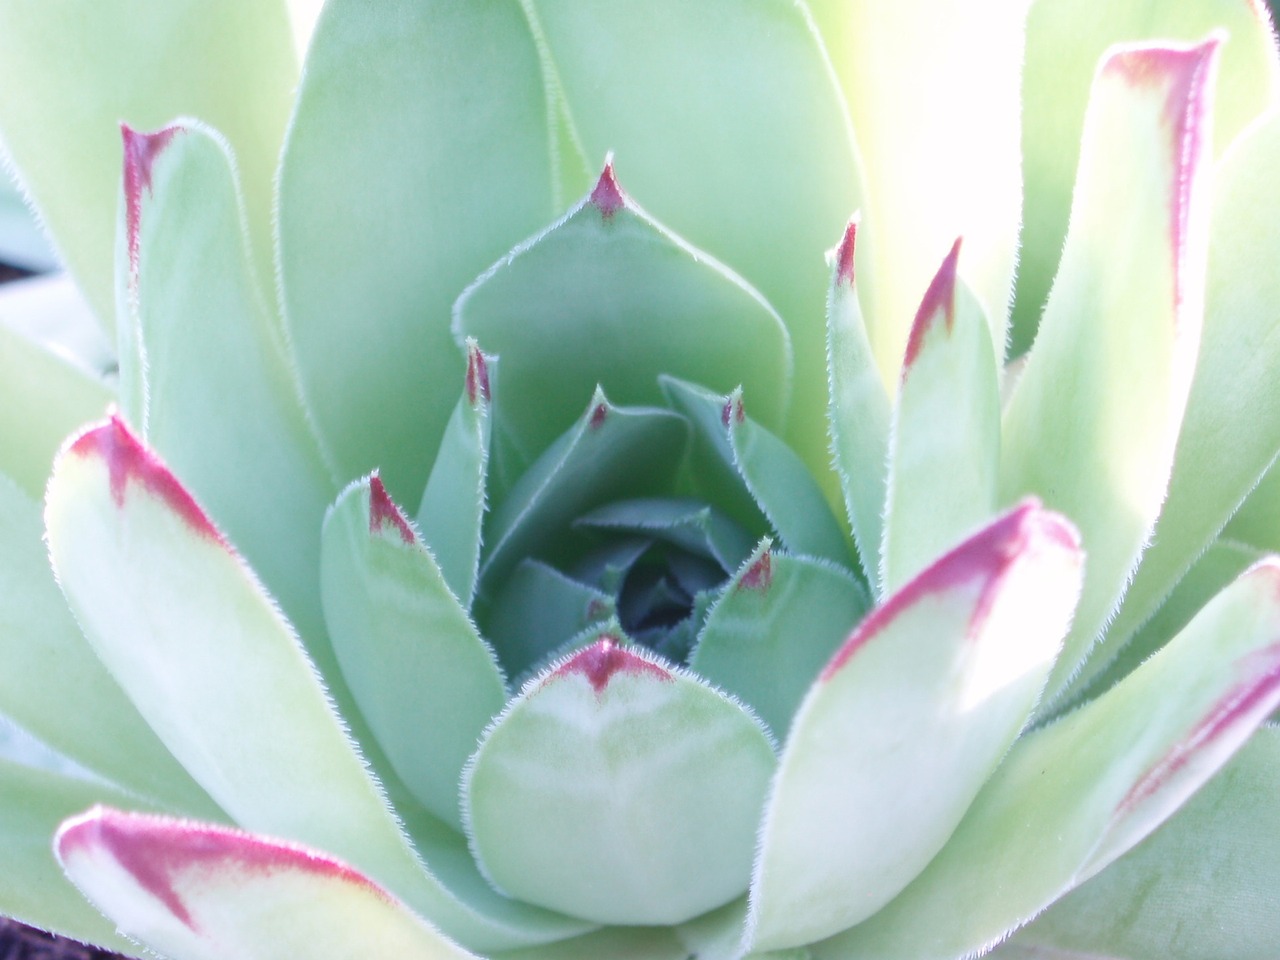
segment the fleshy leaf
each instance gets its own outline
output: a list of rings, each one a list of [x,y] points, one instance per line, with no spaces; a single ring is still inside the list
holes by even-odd
[[[744,563],[718,601],[712,606],[689,667],[712,683],[748,703],[780,740],[786,737],[795,710],[821,670],[871,604],[863,586],[845,570],[823,561],[773,552],[768,540]]]
[[[735,703],[694,677],[664,665],[641,648],[624,646],[617,635],[600,634],[596,641],[531,681],[487,733],[466,774],[463,793],[471,844],[481,868],[499,888],[520,899],[606,923],[669,924],[684,921],[742,895],[749,876],[752,841],[774,759],[772,747],[757,721]]]
[[[175,476],[116,419],[75,437],[54,466],[45,518],[54,567],[72,609],[100,658],[169,750],[236,823],[252,831],[294,839],[348,860],[451,934],[485,948],[521,945],[571,935],[583,926],[495,898],[473,906],[459,902],[423,867],[341,724],[295,634],[239,556]]]
[[[548,73],[553,71],[568,116],[574,138],[592,173],[607,150],[615,152],[624,183],[655,218],[747,279],[781,315],[794,346],[795,369],[790,417],[782,434],[814,476],[834,489],[821,413],[825,405],[822,344],[823,252],[858,202],[859,174],[856,155],[835,82],[807,12],[801,4],[728,0],[631,0],[587,7],[571,0],[531,0],[533,27],[545,41]],[[707,384],[725,392],[742,382],[763,423],[780,429],[765,413],[766,401],[745,371],[725,384]]]
[[[1280,95],[1280,58],[1264,6],[1251,0],[1200,0],[1183,3],[1154,3],[1143,0],[1120,0],[1083,7],[1075,0],[1039,0],[1029,5],[1026,27],[1022,146],[1025,204],[1011,340],[1011,355],[1021,355],[1031,344],[1063,249],[1090,83],[1100,59],[1111,45],[1157,37],[1194,43],[1214,29],[1225,29],[1228,37],[1222,48],[1220,76],[1214,101],[1214,155],[1220,158],[1229,144]]]
[[[1280,277],[1271,269],[1272,251],[1280,247],[1280,221],[1268,213],[1280,206],[1280,185],[1273,174],[1280,161],[1280,116],[1253,128],[1216,169],[1204,336],[1165,503],[1152,541],[1116,619],[1108,631],[1108,644],[1095,654],[1100,667],[1154,610],[1201,550],[1220,529],[1280,450],[1280,392],[1275,391],[1275,371],[1280,363],[1280,331],[1275,321],[1280,305]]]
[[[780,438],[747,415],[742,388],[727,395],[717,395],[699,386],[664,376],[663,386],[674,407],[685,413],[706,448],[725,458],[786,547],[792,552],[822,558],[846,567],[852,565],[847,541],[816,480],[797,455]]]
[[[910,332],[897,395],[889,450],[881,593],[889,596],[933,559],[990,518],[996,511],[1000,440],[1000,404],[998,372],[987,323],[980,305],[956,278],[961,244],[958,239],[925,295]]]
[[[598,383],[620,404],[657,404],[663,400],[657,377],[666,372],[725,392],[745,383],[763,420],[778,430],[786,421],[792,377],[792,354],[788,332],[773,308],[741,278],[676,236],[634,204],[619,187],[608,164],[594,190],[559,221],[503,258],[459,297],[454,312],[454,335],[472,337],[502,358],[503,388],[495,399],[495,416],[505,424],[518,461],[531,462],[575,417],[584,398]]]
[[[1056,904],[1010,942],[1009,960],[1019,956],[1015,949],[1063,951],[1064,955],[1118,958],[1126,960],[1203,960],[1227,956],[1239,960],[1271,960],[1280,939],[1280,917],[1274,908],[1280,888],[1280,808],[1280,727],[1262,727],[1229,763],[1149,839]]]
[[[1079,588],[1082,559],[1076,534],[1063,519],[1029,502],[994,522],[932,565],[864,620],[825,667],[796,714],[771,791],[753,877],[747,944],[757,950],[788,948],[826,937],[861,921],[892,899],[939,851],[1020,730],[1035,703],[1066,631]]]
[[[472,340],[466,343],[467,367],[463,393],[447,426],[417,513],[418,526],[449,587],[464,607],[470,607],[478,574],[490,440],[489,417],[491,383],[490,370],[495,358],[486,357]]]
[[[855,250],[858,225],[856,220],[850,222],[836,251],[828,302],[828,417],[833,461],[839,477],[843,499],[867,582],[878,586],[887,480],[887,461],[891,421],[891,405],[874,359],[855,281]]]
[[[279,247],[284,310],[304,390],[326,447],[343,481],[379,468],[394,498],[412,504],[420,494],[464,381],[449,327],[453,299],[489,264],[554,217],[547,121],[535,44],[519,4],[460,4],[447,0],[386,0],[372,7],[363,0],[330,0],[316,26],[283,157],[279,185]],[[316,197],[343,198],[341,203],[316,203]]]
[[[323,960],[344,960],[376,950],[379,955],[416,960],[475,960],[474,955],[454,945],[364,874],[318,851],[217,826],[96,807],[64,823],[54,840],[57,854],[71,880],[126,934],[160,953],[181,960],[221,960],[230,956],[247,960],[292,960],[300,955]]]
[[[239,0],[210,4],[197,0],[174,0],[159,6],[138,0],[105,0],[88,5],[71,2],[28,3],[22,0],[0,3],[0,87],[25,93],[4,98],[0,111],[3,140],[54,237],[58,252],[79,281],[101,321],[110,329],[115,313],[112,251],[121,165],[120,122],[147,130],[181,115],[195,115],[222,131],[235,148],[244,180],[251,232],[264,269],[271,264],[271,219],[274,171],[297,75],[297,61],[284,4],[275,0]]]
[[[574,524],[576,528],[647,536],[681,548],[713,562],[726,571],[732,571],[751,553],[752,545],[748,536],[716,508],[698,501],[666,498],[649,498],[640,500],[621,501],[601,506],[578,518]]]
[[[433,814],[461,829],[458,793],[461,772],[482,732],[506,701],[506,690],[492,653],[445,582],[440,568],[376,476],[348,486],[325,519],[320,566],[325,613],[338,661],[366,720],[403,781]]]
[[[823,959],[865,955],[891,960],[971,955],[998,941],[1130,849],[1171,814],[1237,750],[1280,701],[1280,561],[1261,562],[1220,594],[1166,647],[1104,695],[1053,724],[1021,737],[977,798],[945,847],[903,893],[868,921],[825,943],[816,953]]]
[[[575,939],[548,945],[494,953],[489,960],[602,960],[688,960],[690,952],[668,927],[607,927]]]
[[[481,592],[490,591],[524,556],[562,563],[571,539],[565,535],[572,520],[593,508],[612,501],[655,495],[668,491],[686,440],[686,427],[678,416],[660,408],[614,407],[598,388],[586,411],[570,429],[554,442],[518,481],[504,501],[491,514],[486,530],[487,549],[481,565]]]
[[[318,585],[319,528],[326,508],[337,492],[299,399],[271,302],[246,245],[244,204],[227,142],[200,124],[186,121],[149,134],[123,129],[126,157],[121,286],[130,289],[128,323],[140,338],[145,404],[139,424],[147,443],[161,453],[263,579],[301,633],[311,655],[327,678],[336,675],[324,637]],[[288,490],[284,497],[246,495],[247,490]]]
[[[962,274],[991,325],[991,342],[1002,348],[1017,251],[1021,209],[1020,92],[1027,0],[996,0],[982,4],[980,13],[966,0],[897,0],[891,3],[850,3],[839,0],[815,0],[811,5],[839,78],[858,139],[866,188],[862,206],[867,245],[859,253],[870,339],[885,388],[896,390],[912,319],[940,259],[957,235],[967,238]]]
[[[220,811],[171,756],[101,664],[71,615],[49,567],[40,508],[5,477],[0,476],[0,659],[0,712],[54,749],[123,788],[165,806],[211,818],[221,817]]]
[[[1001,472],[1002,493],[1006,501],[1031,492],[1072,518],[1080,529],[1089,559],[1083,593],[1073,628],[1047,689],[1048,698],[1058,693],[1085,656],[1119,600],[1163,502],[1197,353],[1202,316],[1207,233],[1209,110],[1217,40],[1194,47],[1134,47],[1114,51],[1098,72],[1087,119],[1072,216],[1059,277],[1047,304],[1039,335],[1005,409]]]

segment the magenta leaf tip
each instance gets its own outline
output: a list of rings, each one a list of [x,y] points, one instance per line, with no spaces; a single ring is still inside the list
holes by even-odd
[[[956,299],[957,266],[962,240],[957,238],[928,287],[912,324],[905,355],[903,369],[904,375],[914,363],[922,347],[924,338],[940,317],[945,319],[946,328],[949,333],[954,326]]]
[[[123,146],[123,183],[126,205],[126,228],[132,280],[136,283],[138,268],[140,226],[143,191],[152,192],[152,171],[156,159],[183,128],[179,126],[170,126],[148,133],[136,131],[124,122],[120,124]]]
[[[397,531],[403,541],[408,544],[414,543],[416,538],[407,518],[391,498],[378,474],[374,473],[370,478],[370,495],[369,530],[371,535],[376,535],[389,526]]]
[[[610,220],[626,203],[625,195],[619,186],[613,168],[611,157],[606,162],[602,172],[590,196],[590,203],[598,209],[605,220]]]
[[[853,286],[855,278],[855,265],[854,261],[858,223],[856,218],[849,221],[836,252],[836,285]]]
[[[613,677],[622,674],[637,676],[649,676],[664,681],[672,680],[671,674],[660,666],[618,645],[618,638],[605,634],[595,643],[577,652],[552,673],[551,679],[580,675],[586,678],[598,696],[604,692]]]

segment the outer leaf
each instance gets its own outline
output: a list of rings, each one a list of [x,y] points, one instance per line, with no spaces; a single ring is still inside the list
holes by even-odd
[[[568,0],[527,0],[565,100],[572,129],[592,171],[607,151],[615,151],[625,182],[657,220],[747,278],[780,314],[793,342],[796,367],[791,415],[783,435],[814,475],[833,485],[821,415],[825,405],[822,342],[823,251],[859,201],[858,163],[833,78],[804,6],[782,0],[632,0],[587,6]],[[745,382],[752,406],[763,412],[765,402],[744,372],[721,390]]]
[[[1025,202],[1011,345],[1013,356],[1023,353],[1031,344],[1063,250],[1091,78],[1108,46],[1160,37],[1194,43],[1216,28],[1225,28],[1228,38],[1222,47],[1221,72],[1214,103],[1214,154],[1220,157],[1230,143],[1277,98],[1280,88],[1280,58],[1263,4],[1247,0],[1200,0],[1178,3],[1119,0],[1095,5],[1074,0],[1035,0],[1027,17],[1023,104],[1022,152]]]
[[[450,933],[486,947],[513,946],[571,934],[582,927],[494,898],[475,907],[457,902],[421,864],[344,730],[296,637],[247,567],[176,478],[115,419],[78,436],[55,465],[45,516],[55,569],[74,611],[99,656],[167,747],[230,816],[245,829],[292,838],[349,860]]]
[[[658,404],[662,398],[658,378],[663,373],[695,381],[725,392],[745,383],[763,420],[777,429],[785,422],[792,379],[792,354],[788,332],[777,314],[748,283],[676,236],[630,201],[618,186],[608,164],[593,191],[562,219],[497,263],[459,297],[454,310],[454,335],[472,337],[502,358],[503,389],[496,399],[496,416],[505,423],[518,461],[531,462],[574,418],[594,386],[600,384],[621,404]]]
[[[1208,117],[1217,42],[1211,40],[1195,48],[1147,47],[1115,51],[1101,67],[1095,83],[1063,263],[1035,345],[1005,409],[1001,480],[1006,500],[1034,491],[1079,525],[1089,559],[1084,590],[1071,635],[1047,688],[1050,696],[1059,691],[1086,654],[1122,594],[1164,498],[1199,341],[1206,249]]]
[[[709,613],[689,667],[720,688],[744,700],[780,739],[785,738],[797,707],[822,668],[871,605],[864,588],[848,572],[823,561],[775,553],[767,540],[743,565]]]
[[[1017,250],[1021,206],[1020,103],[1018,84],[1021,73],[1027,0],[989,0],[978,5],[964,0],[900,0],[890,3],[814,0],[812,5],[840,81],[861,149],[866,188],[863,206],[868,243],[860,255],[860,267],[869,278],[868,321],[877,364],[888,391],[895,391],[913,315],[943,253],[957,235],[967,238],[963,275],[991,325],[991,341],[1002,349]]]
[[[1274,387],[1274,372],[1280,362],[1280,330],[1274,320],[1280,307],[1280,279],[1272,269],[1270,252],[1280,246],[1280,186],[1272,174],[1280,160],[1280,116],[1275,116],[1251,130],[1216,170],[1204,335],[1166,500],[1151,545],[1108,635],[1108,643],[1096,655],[1099,667],[1146,620],[1255,484],[1280,448],[1280,397]]]
[[[111,389],[71,363],[0,324],[0,434],[5,440],[0,446],[0,471],[15,481],[32,497],[41,497],[54,455],[67,434],[86,421],[102,415],[111,399]]]
[[[306,396],[342,480],[380,468],[393,497],[415,503],[463,383],[448,322],[456,295],[486,266],[553,217],[549,150],[537,55],[522,12],[515,3],[458,4],[449,0],[390,0],[372,7],[363,0],[331,0],[317,25],[282,162],[279,193],[279,235],[284,307]],[[317,197],[342,198],[342,202],[316,202]]]
[[[999,379],[988,326],[980,307],[967,290],[957,288],[956,268],[961,246],[958,239],[923,299],[908,340],[896,405],[889,455],[881,592],[890,595],[934,558],[991,517],[996,512],[1000,437]]]
[[[1079,587],[1082,559],[1076,534],[1062,518],[1025,503],[945,555],[865,620],[829,662],[796,713],[767,805],[753,878],[747,944],[757,951],[799,946],[830,935],[866,918],[894,897],[936,855],[1019,732],[1041,690],[1068,625]]]
[[[126,163],[122,262],[129,264],[130,299],[145,364],[146,407],[141,422],[147,442],[164,455],[262,577],[301,632],[324,675],[335,677],[331,652],[325,646],[318,588],[319,529],[324,510],[336,492],[298,397],[276,321],[247,250],[243,206],[228,145],[208,129],[190,121],[147,136],[125,129]],[[288,491],[288,496],[246,496],[246,490]]]
[[[983,790],[945,847],[903,893],[869,921],[823,944],[818,957],[941,958],[973,954],[998,941],[1139,842],[1228,760],[1280,701],[1280,564],[1271,559],[1253,568],[1207,606],[1178,637],[1108,693],[1056,723],[1021,738]]]
[[[470,606],[478,575],[488,470],[490,431],[490,367],[494,361],[482,353],[474,341],[467,341],[467,370],[464,391],[447,426],[418,510],[417,523],[449,587],[465,608]]]
[[[836,251],[828,302],[828,383],[830,397],[828,415],[832,455],[862,566],[869,582],[878,586],[887,478],[887,461],[891,419],[891,406],[873,356],[855,282],[855,252],[857,220],[850,222]]]
[[[527,948],[493,954],[490,960],[600,960],[603,956],[613,960],[688,960],[690,950],[666,927],[609,927],[575,939],[544,946]]]
[[[5,143],[56,242],[61,258],[76,276],[101,320],[110,328],[114,315],[112,250],[121,164],[119,124],[123,121],[138,129],[151,129],[179,115],[195,115],[222,131],[234,146],[243,176],[253,238],[264,268],[270,266],[273,175],[298,69],[285,7],[279,0],[234,0],[212,4],[195,0],[174,0],[159,6],[146,0],[108,0],[87,4],[73,0],[5,0],[0,6],[0,88],[24,93],[4,98],[0,113]]]
[[[1274,462],[1224,528],[1222,536],[1267,552],[1280,553],[1280,472]]]
[[[502,710],[507,692],[492,653],[445,582],[442,571],[376,476],[347,487],[325,519],[320,570],[326,617],[342,672],[380,745],[407,786],[433,814],[461,829],[458,792],[462,768],[488,722]]]
[[[1149,839],[1055,905],[1014,938],[1012,945],[1026,949],[1040,946],[1080,955],[1146,960],[1270,960],[1280,939],[1280,919],[1273,907],[1280,895],[1280,809],[1274,800],[1280,791],[1280,727],[1262,727],[1229,764]]]
[[[753,836],[774,760],[772,747],[757,721],[736,704],[692,676],[674,671],[639,648],[624,648],[616,635],[600,634],[595,642],[529,683],[487,733],[468,768],[463,791],[469,835],[478,863],[497,886],[524,900],[608,923],[669,924],[684,921],[738,897],[747,885]]]
[[[69,612],[50,570],[43,534],[40,505],[0,475],[0,661],[0,712],[64,755],[131,792],[168,807],[217,820],[222,813],[165,748],[102,665]]]
[[[453,944],[362,873],[317,851],[220,827],[96,807],[62,825],[55,842],[57,854],[72,881],[128,935],[174,960],[221,960],[230,956],[247,960],[291,960],[302,955],[323,960],[350,960],[375,954],[415,960],[475,960],[474,955]]]

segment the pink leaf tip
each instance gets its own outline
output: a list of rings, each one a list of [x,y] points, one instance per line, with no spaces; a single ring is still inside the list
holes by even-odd
[[[606,161],[604,168],[590,196],[590,201],[600,212],[606,221],[610,220],[617,212],[625,206],[625,195],[619,186],[615,176],[611,159]]]
[[[169,126],[150,133],[142,133],[134,130],[125,123],[121,123],[124,161],[123,179],[126,207],[126,227],[131,279],[136,286],[138,272],[142,195],[145,189],[149,194],[152,189],[152,171],[155,160],[183,128],[176,126]]]
[[[971,637],[985,623],[1004,579],[1019,562],[1051,552],[1067,556],[1077,570],[1082,566],[1083,556],[1079,534],[1065,518],[1043,508],[1037,499],[1028,498],[940,558],[895,593],[860,624],[824,668],[820,679],[826,681],[834,677],[853,656],[902,613],[926,597],[966,583],[977,582],[980,586],[968,627]]]
[[[414,543],[416,539],[408,520],[390,496],[379,476],[375,473],[370,478],[369,530],[371,535],[377,535],[388,526],[397,531],[403,541],[408,544]]]
[[[618,638],[604,633],[597,642],[577,652],[553,672],[551,680],[578,675],[585,677],[598,696],[604,692],[613,677],[622,674],[637,676],[648,676],[664,681],[671,681],[672,675],[660,666],[618,645]]]
[[[737,589],[754,590],[765,594],[769,589],[772,582],[772,552],[766,549],[751,565],[738,580]]]
[[[472,406],[476,406],[480,403],[488,403],[491,397],[488,364],[486,357],[474,341],[468,341],[467,347],[468,357],[465,385],[468,401]]]
[[[68,449],[71,454],[84,458],[100,458],[107,467],[112,498],[118,507],[123,507],[129,485],[132,481],[161,500],[198,535],[224,546],[225,540],[193,497],[158,457],[137,438],[118,415],[113,414],[108,421],[84,432],[72,442]]]
[[[905,354],[903,370],[904,375],[916,359],[922,347],[924,338],[940,317],[944,318],[948,333],[954,328],[957,270],[961,239],[957,238],[926,291],[912,325]]]
[[[734,423],[741,424],[745,421],[745,414],[744,403],[739,393],[727,399],[722,408],[721,415],[722,424],[726,429],[731,427]]]
[[[858,221],[854,218],[848,224],[836,252],[836,285],[853,286],[855,278],[855,265],[854,261]]]
[[[597,430],[603,426],[608,416],[609,409],[607,404],[602,401],[596,404],[591,413],[589,424],[591,429]]]

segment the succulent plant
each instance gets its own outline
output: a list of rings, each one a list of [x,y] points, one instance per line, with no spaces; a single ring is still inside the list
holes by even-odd
[[[0,912],[90,943],[172,957],[802,958],[1265,957],[1275,953],[1280,852],[1280,605],[1277,498],[1280,208],[1280,62],[1265,9],[1239,0],[997,3],[725,0],[594,3],[330,0],[311,30],[311,4],[0,0],[0,129],[22,184],[113,347],[95,362],[90,329],[49,348],[1,326],[0,712],[44,751],[0,759]]]

